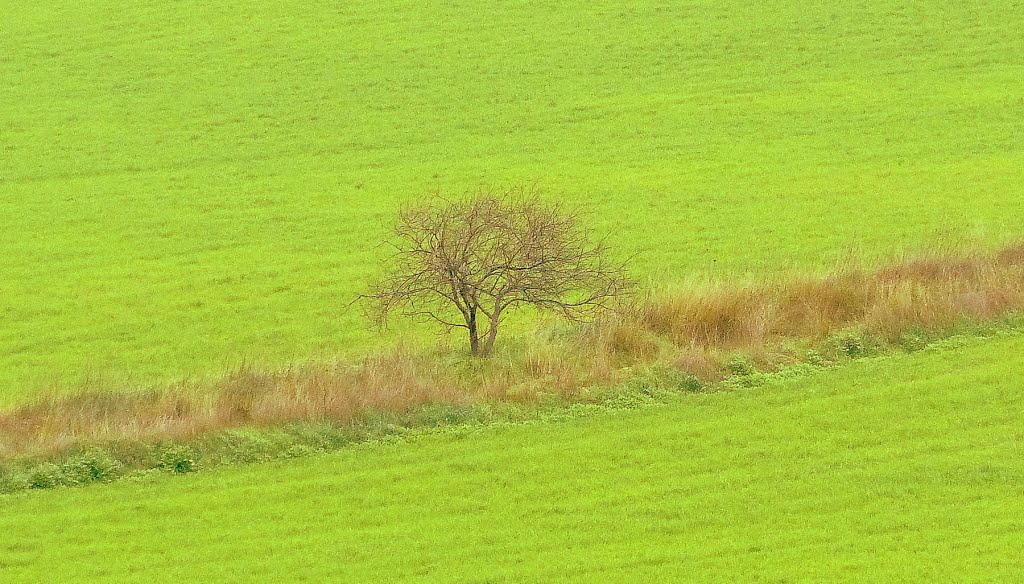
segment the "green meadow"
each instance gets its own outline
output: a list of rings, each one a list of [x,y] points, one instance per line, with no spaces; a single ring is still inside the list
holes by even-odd
[[[127,388],[217,376],[251,362],[253,372],[306,361],[356,359],[400,342],[431,343],[431,327],[404,323],[378,333],[351,302],[378,272],[388,250],[381,245],[399,208],[439,193],[456,198],[482,186],[536,184],[548,199],[581,211],[647,290],[822,272],[853,257],[869,264],[935,246],[998,245],[1024,236],[1024,8],[1012,1],[900,2],[540,1],[166,2],[0,2],[0,421],[9,429],[34,428],[10,408],[56,388]],[[807,364],[645,398],[628,390],[644,368],[615,365],[612,403],[509,406],[526,420],[408,430],[327,452],[256,464],[200,465],[199,472],[139,471],[109,483],[0,494],[0,582],[624,582],[1010,581],[1019,577],[1024,521],[1024,379],[1019,368],[1024,342],[1018,316],[971,327],[921,332],[920,343],[852,353],[819,367]],[[510,352],[529,348],[532,313],[502,331]],[[118,408],[118,395],[97,394],[80,407]],[[471,357],[444,354],[434,361],[471,371]],[[654,360],[678,374],[684,365]]]
[[[1024,382],[1018,373],[1024,338],[1018,334],[981,341],[959,342],[913,354],[856,361],[844,367],[734,392],[680,395],[666,403],[625,411],[579,408],[559,419],[522,425],[460,428],[293,461],[211,470],[188,476],[155,475],[101,486],[0,496],[0,574],[7,583],[52,581],[131,582],[234,581],[261,582],[630,582],[790,582],[1011,581],[1018,578],[1024,525],[1024,422]]]
[[[535,181],[552,197],[584,210],[623,256],[636,253],[635,274],[655,287],[706,275],[739,275],[822,269],[853,251],[870,260],[943,239],[998,242],[1020,233],[1024,192],[1024,12],[1012,2],[911,3],[681,2],[396,2],[118,2],[4,2],[0,63],[0,403],[13,403],[52,383],[101,376],[147,382],[220,372],[245,360],[272,365],[366,351],[395,337],[380,337],[348,303],[375,272],[383,252],[378,246],[397,208],[436,191],[457,195],[480,185]]]

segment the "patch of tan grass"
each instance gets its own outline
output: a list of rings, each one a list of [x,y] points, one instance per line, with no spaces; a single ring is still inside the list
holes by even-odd
[[[210,384],[184,383],[140,391],[104,391],[91,386],[74,395],[52,395],[0,414],[0,458],[56,454],[84,444],[193,438],[204,434],[245,426],[263,427],[289,423],[331,421],[345,425],[371,412],[404,412],[425,404],[533,403],[553,393],[569,399],[583,399],[590,387],[611,385],[628,377],[636,367],[658,363],[709,382],[724,379],[729,355],[741,354],[764,370],[802,358],[792,346],[811,347],[839,331],[855,329],[893,342],[912,329],[943,329],[959,322],[992,320],[1024,307],[1024,242],[989,253],[973,250],[956,253],[948,250],[909,257],[874,270],[849,265],[822,277],[801,276],[782,281],[732,285],[720,283],[698,289],[652,294],[633,306],[570,335],[537,337],[484,361],[403,347],[353,363],[332,363],[297,366],[280,371],[262,371],[250,366],[241,367]]]
[[[915,256],[873,271],[849,266],[823,277],[799,277],[781,282],[765,282],[732,287],[722,285],[703,291],[692,291],[652,297],[639,311],[631,325],[665,337],[681,347],[713,347],[721,349],[750,350],[770,346],[780,338],[819,339],[844,328],[859,327],[870,333],[892,338],[912,327],[943,328],[965,320],[988,320],[1024,306],[1024,245],[1014,245],[993,253],[970,251],[958,255],[948,252]]]

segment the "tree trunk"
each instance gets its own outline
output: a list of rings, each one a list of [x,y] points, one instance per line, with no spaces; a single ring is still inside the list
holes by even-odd
[[[491,319],[489,329],[482,350],[482,355],[489,355],[492,353],[498,331],[500,311],[496,311]]]
[[[480,343],[477,325],[476,315],[476,311],[475,307],[470,307],[469,311],[469,315],[467,319],[467,326],[469,335],[471,352],[472,355],[476,356],[480,354]]]

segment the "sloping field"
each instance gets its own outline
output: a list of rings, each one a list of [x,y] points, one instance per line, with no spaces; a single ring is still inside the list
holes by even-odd
[[[869,263],[937,242],[995,245],[1021,236],[1024,206],[1024,9],[1016,2],[761,2],[442,2],[174,2],[97,0],[93,2],[4,2],[0,49],[0,409],[21,402],[50,384],[107,376],[88,387],[104,389],[222,374],[251,359],[257,367],[371,351],[397,338],[428,339],[426,328],[407,327],[381,338],[348,303],[378,268],[381,240],[398,208],[436,190],[456,195],[485,184],[537,183],[551,197],[585,210],[646,288],[667,288],[692,278],[763,276],[828,269],[852,250]],[[514,582],[547,581],[1007,581],[1020,577],[1024,526],[1024,336],[1019,332],[981,340],[954,339],[917,353],[867,359],[742,390],[680,395],[629,410],[575,404],[555,418],[523,424],[452,428],[281,462],[222,468],[177,477],[155,471],[103,485],[0,496],[0,582],[407,581]],[[918,317],[934,298],[910,285]],[[40,429],[20,417],[10,424],[27,436]],[[118,395],[98,394],[97,403],[118,405]]]
[[[273,363],[361,350],[377,339],[356,312],[342,309],[381,257],[376,245],[397,206],[436,189],[457,193],[482,183],[537,180],[553,195],[592,211],[594,225],[624,254],[638,253],[635,272],[657,284],[704,274],[822,267],[854,247],[870,257],[921,244],[939,233],[993,242],[1018,234],[1024,215],[1024,99],[1024,9],[1012,2],[911,3],[681,2],[494,3],[410,2],[119,2],[4,2],[0,54],[0,401],[16,401],[50,379],[74,379],[89,371],[146,380],[220,371],[248,357]]]
[[[1019,576],[1024,524],[1024,379],[1019,373],[1024,337],[1016,335],[899,356],[858,361],[843,368],[749,390],[682,397],[668,405],[630,411],[607,412],[529,425],[463,430],[414,438],[405,443],[367,445],[335,454],[280,463],[221,469],[186,477],[153,476],[139,482],[0,497],[0,573],[4,582],[317,581],[581,582],[736,581],[1010,581]]]

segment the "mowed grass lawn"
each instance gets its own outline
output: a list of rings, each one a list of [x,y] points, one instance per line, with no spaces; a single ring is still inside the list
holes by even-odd
[[[736,392],[684,396],[667,405],[536,423],[420,436],[402,443],[365,445],[329,455],[270,464],[218,469],[182,477],[162,475],[135,482],[0,497],[0,574],[4,582],[159,582],[163,581],[346,582],[559,582],[1011,581],[1019,577],[1024,549],[1024,381],[1019,370],[1024,337],[1018,335],[914,354],[854,362],[843,368]]]
[[[457,193],[480,184],[534,180],[569,205],[583,207],[622,254],[638,254],[634,270],[657,285],[699,274],[728,274],[826,266],[852,248],[872,257],[923,244],[941,234],[995,241],[1018,234],[1024,214],[1024,84],[1024,11],[1014,3],[796,2],[507,2],[236,2],[96,2],[5,2],[0,57],[0,402],[24,398],[39,384],[99,372],[144,381],[220,371],[247,358],[272,364],[362,350],[378,340],[357,311],[343,308],[374,271],[384,228],[399,206],[435,190]]]

